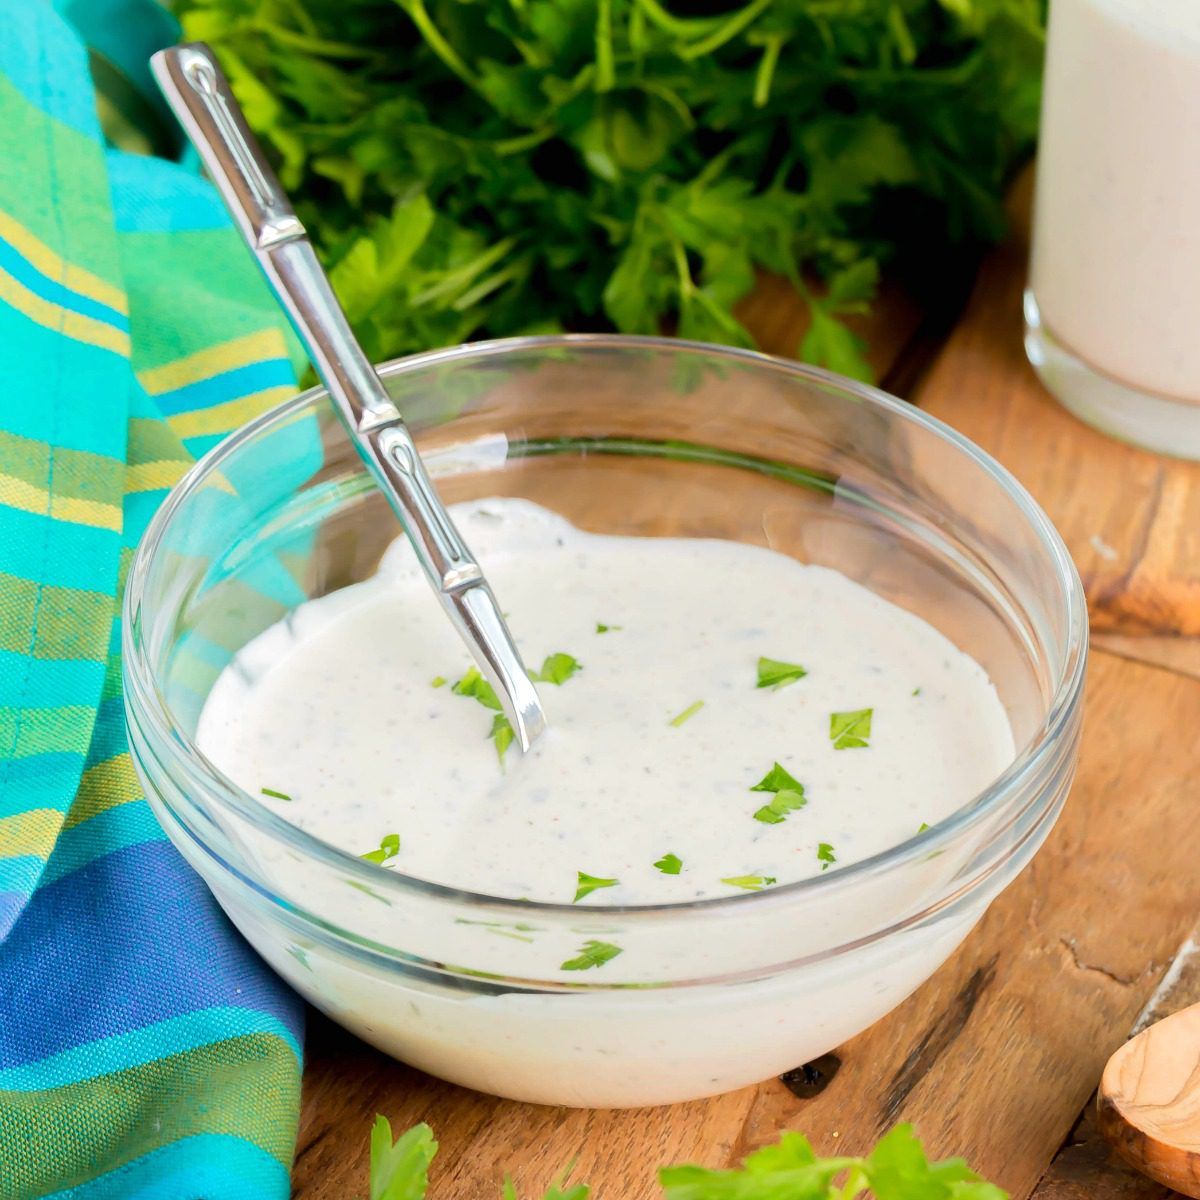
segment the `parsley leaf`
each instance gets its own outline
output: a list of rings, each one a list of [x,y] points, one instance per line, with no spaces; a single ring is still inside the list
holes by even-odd
[[[704,707],[705,701],[699,700],[689,706],[669,721],[669,726],[677,728],[681,726]]]
[[[1008,1200],[1005,1192],[975,1175],[960,1158],[931,1163],[909,1124],[889,1131],[866,1157],[819,1158],[805,1135],[785,1130],[776,1142],[749,1154],[739,1167],[721,1169],[687,1165],[666,1166],[658,1172],[664,1200],[848,1200],[868,1191],[882,1200]],[[423,1124],[415,1126],[393,1144],[390,1124],[378,1115],[371,1135],[370,1200],[425,1200],[429,1167],[438,1149],[430,1128]],[[541,1200],[588,1200],[590,1190],[581,1183],[564,1190],[573,1162],[552,1184]],[[506,1174],[500,1200],[519,1200],[515,1186]]]
[[[804,788],[780,763],[775,762],[769,772],[756,784],[752,786],[749,790],[756,792],[768,792],[777,793],[781,791],[790,791],[797,792],[803,795]]]
[[[486,335],[606,328],[654,334],[665,324],[682,334],[740,344],[751,342],[733,309],[763,268],[793,280],[812,316],[800,350],[811,359],[858,376],[870,371],[852,324],[871,301],[881,264],[895,258],[908,273],[1001,232],[1004,185],[1032,146],[1037,127],[1044,6],[1038,0],[770,3],[668,5],[664,0],[524,0],[510,4],[402,3],[342,5],[298,0],[261,9],[249,0],[175,0],[186,37],[207,40],[221,58],[253,129],[275,161],[362,344],[374,362]]]
[[[661,873],[673,875],[678,875],[682,868],[682,861],[673,853],[669,852],[653,864]]]
[[[847,1157],[819,1158],[805,1136],[787,1130],[777,1142],[748,1155],[739,1169],[712,1169],[689,1165],[662,1168],[658,1174],[665,1200],[829,1200],[856,1197],[866,1192],[883,1200],[1007,1200],[1006,1193],[974,1175],[960,1158],[931,1164],[909,1125],[898,1126],[882,1138],[870,1155],[864,1158]]]
[[[383,864],[398,855],[400,847],[400,839],[398,834],[393,833],[384,836],[380,843],[380,848],[363,853],[359,857],[367,861],[378,864]]]
[[[515,733],[507,717],[501,713],[496,713],[488,736],[494,742],[498,757],[503,765],[506,751],[512,744],[515,739]]]
[[[596,634],[603,634],[612,631],[621,631],[624,627],[620,625],[613,625],[597,622],[595,628]]]
[[[260,789],[262,795],[280,800],[289,802],[293,801],[293,797],[280,791],[265,787]]]
[[[430,682],[430,686],[436,689],[445,686],[448,681],[444,676],[438,675],[433,678]]]
[[[600,889],[617,886],[619,882],[616,878],[608,878],[596,877],[580,871],[577,874],[577,890],[573,899],[573,903],[577,903],[593,892]]]
[[[788,812],[799,810],[805,806],[806,800],[802,788],[798,791],[785,789],[778,792],[769,803],[759,808],[753,815],[756,820],[769,824],[778,824],[784,821]]]
[[[873,708],[831,714],[829,734],[834,749],[839,750],[868,747],[871,734]]]
[[[377,1115],[370,1137],[370,1200],[423,1200],[428,1186],[428,1169],[438,1149],[438,1145],[429,1126],[423,1123],[412,1127],[393,1143],[391,1125],[382,1115]]]
[[[926,822],[922,822],[918,828],[917,833],[920,834],[928,830],[931,826]]]
[[[777,882],[775,877],[756,875],[746,875],[744,876],[722,878],[720,882],[730,886],[752,891],[758,891]]]
[[[562,963],[560,969],[566,971],[577,971],[600,967],[623,952],[621,948],[613,944],[596,940],[588,940],[581,948],[577,956]]]
[[[822,864],[821,870],[824,871],[832,864],[838,862],[831,844],[822,842],[818,844],[817,857]]]
[[[561,652],[557,652],[546,657],[539,672],[533,674],[534,680],[555,685],[560,685],[569,679],[583,667],[572,655]]]
[[[454,694],[469,697],[477,700],[481,704],[490,709],[500,711],[502,706],[491,684],[485,680],[477,668],[471,667],[463,677],[454,683],[451,689]]]
[[[808,672],[802,666],[760,656],[757,665],[757,689],[769,688],[776,690],[805,677]]]

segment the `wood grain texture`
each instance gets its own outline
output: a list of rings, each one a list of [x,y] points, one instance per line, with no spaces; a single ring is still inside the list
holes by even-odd
[[[1135,638],[1180,639],[1200,637],[1200,464],[1171,460],[1133,449],[1096,432],[1063,410],[1042,387],[1024,358],[1021,331],[1021,301],[1026,275],[1029,178],[1013,196],[1014,236],[984,263],[969,305],[915,397],[922,407],[946,420],[1004,462],[1044,506],[1065,539],[1086,585],[1094,629]]]
[[[1079,780],[1062,820],[1032,867],[999,899],[954,959],[895,1013],[835,1053],[840,1066],[817,1096],[802,1100],[780,1081],[694,1104],[651,1110],[597,1112],[531,1107],[477,1095],[430,1079],[387,1059],[321,1021],[312,1028],[294,1189],[305,1200],[340,1200],[364,1188],[367,1132],[375,1112],[384,1112],[398,1129],[421,1119],[432,1123],[443,1145],[430,1200],[494,1200],[505,1169],[534,1197],[577,1154],[577,1177],[594,1183],[599,1200],[645,1200],[658,1195],[652,1168],[672,1161],[730,1164],[786,1127],[805,1130],[823,1152],[863,1149],[894,1121],[913,1120],[936,1155],[962,1153],[1019,1199],[1027,1197],[1073,1124],[1111,1051],[1121,1043],[1193,922],[1200,900],[1200,884],[1192,867],[1200,853],[1200,824],[1193,820],[1192,780],[1200,776],[1200,744],[1176,736],[1176,714],[1200,706],[1200,681],[1098,654],[1089,681],[1089,716]]]
[[[1122,1160],[1099,1131],[1094,1097],[1033,1194],[1032,1200],[1166,1200],[1179,1194],[1146,1176]],[[1133,1033],[1190,1005],[1200,1003],[1200,928],[1196,928],[1177,952],[1169,970],[1134,1026]]]

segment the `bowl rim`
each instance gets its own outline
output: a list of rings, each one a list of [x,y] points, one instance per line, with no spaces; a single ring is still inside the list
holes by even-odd
[[[568,347],[589,350],[647,349],[681,355],[705,355],[748,364],[838,392],[843,398],[865,402],[946,442],[991,477],[1016,504],[1048,558],[1062,589],[1065,633],[1062,666],[1040,726],[1007,768],[973,798],[933,826],[875,854],[838,869],[761,890],[673,903],[601,906],[600,912],[629,921],[726,912],[735,904],[741,912],[754,904],[762,910],[799,901],[819,890],[823,898],[883,874],[958,840],[1053,766],[1063,733],[1079,705],[1085,675],[1089,641],[1086,598],[1080,577],[1063,539],[1039,504],[1007,468],[945,422],[876,387],[824,369],[758,351],[670,337],[614,334],[557,334],[485,340],[409,355],[376,366],[384,381],[448,364]],[[434,882],[372,864],[296,826],[225,775],[178,726],[152,672],[139,633],[144,587],[156,553],[181,506],[244,445],[329,397],[326,387],[320,385],[298,392],[228,435],[193,464],[162,501],[137,546],[122,601],[122,676],[128,721],[148,721],[157,744],[170,747],[174,759],[199,787],[191,792],[193,801],[215,802],[297,852],[398,898],[410,893],[502,913],[579,917],[578,905],[506,898]]]

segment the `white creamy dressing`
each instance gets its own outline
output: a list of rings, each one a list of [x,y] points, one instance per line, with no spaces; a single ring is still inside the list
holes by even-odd
[[[1200,219],[1200,4],[1195,0],[1051,0],[1030,283],[1046,325],[1075,355],[1127,385],[1183,400],[1200,401]]]
[[[304,605],[247,646],[215,684],[201,718],[197,743],[217,766],[255,796],[265,787],[293,798],[269,803],[306,831],[353,853],[370,852],[395,833],[400,847],[384,869],[495,896],[570,904],[581,873],[618,882],[589,892],[581,906],[664,904],[740,892],[728,879],[798,880],[875,854],[938,822],[983,789],[1014,757],[1012,734],[1001,702],[983,670],[932,627],[837,573],[755,546],[719,540],[618,537],[586,533],[527,501],[507,499],[458,506],[454,517],[481,559],[531,669],[555,652],[573,656],[580,668],[560,684],[540,684],[551,728],[526,757],[513,745],[501,760],[490,734],[495,712],[451,687],[470,669],[466,652],[432,596],[406,541],[395,543],[374,579]],[[775,793],[751,790],[778,762],[803,788],[804,805],[770,824],[754,817]],[[869,745],[838,749],[831,738],[831,715],[871,709]],[[807,674],[778,688],[757,687],[760,656],[803,667]],[[676,875],[658,868],[669,854],[682,864]],[[672,723],[700,700],[704,706]]]

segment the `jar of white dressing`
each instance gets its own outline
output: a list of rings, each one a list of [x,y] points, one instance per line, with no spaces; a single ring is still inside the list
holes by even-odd
[[[1195,0],[1051,0],[1030,281],[1025,304],[1027,353],[1045,384],[1075,415],[1113,435],[1162,453],[1200,459],[1200,4]]]

